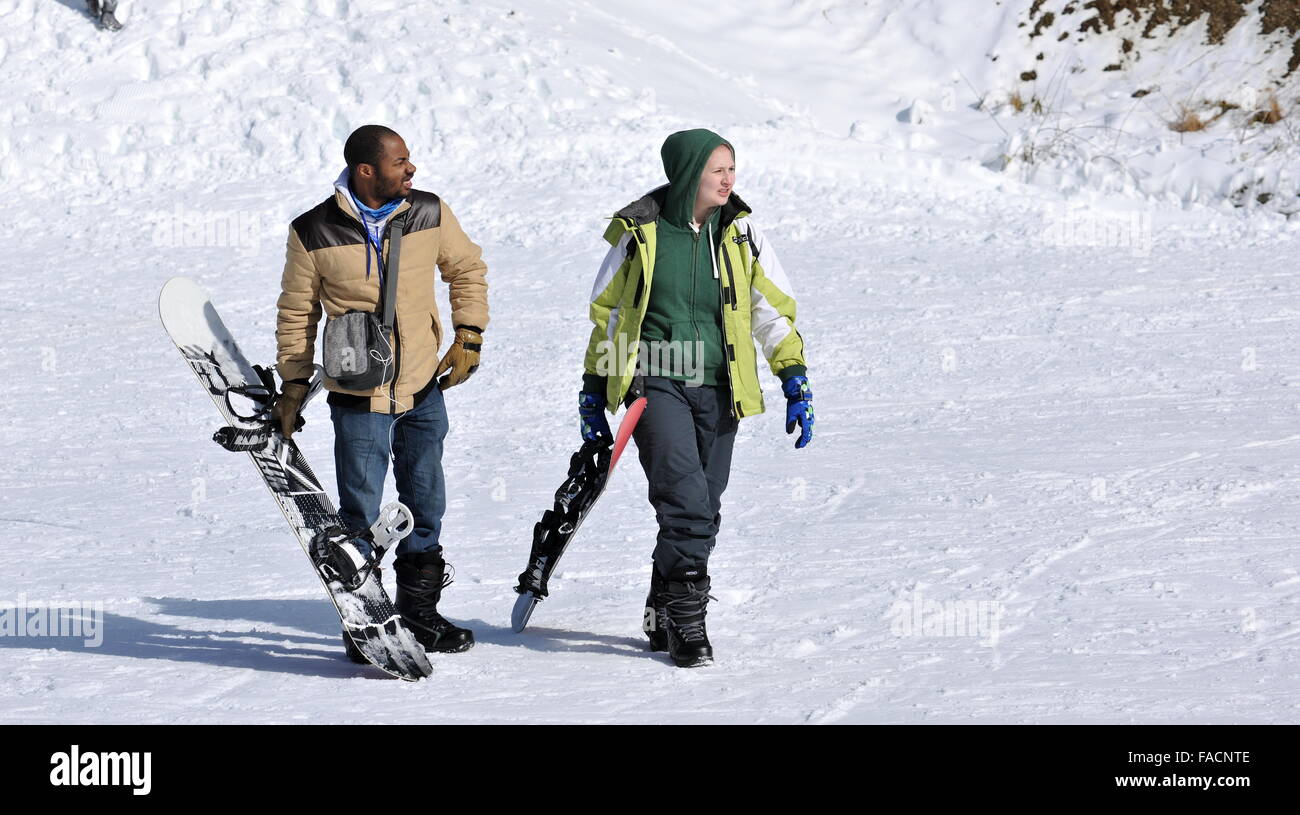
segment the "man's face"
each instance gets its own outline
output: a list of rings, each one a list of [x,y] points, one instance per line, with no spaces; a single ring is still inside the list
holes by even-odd
[[[382,139],[383,149],[376,165],[361,165],[373,168],[375,180],[375,192],[377,197],[386,201],[395,198],[406,198],[412,188],[412,179],[417,167],[410,162],[408,149],[403,139],[395,136],[387,136]]]

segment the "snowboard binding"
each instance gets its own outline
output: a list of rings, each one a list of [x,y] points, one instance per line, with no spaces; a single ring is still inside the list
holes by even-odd
[[[540,521],[535,525],[532,548],[527,567],[520,575],[515,591],[520,594],[530,593],[539,599],[548,596],[547,584],[559,556],[582,520],[602,491],[608,475],[612,442],[588,441],[572,455],[567,478],[555,493],[553,508],[545,511]]]
[[[310,557],[325,581],[340,583],[345,590],[352,592],[357,591],[369,578],[379,564],[379,559],[375,556],[373,547],[369,546],[370,530],[359,531],[340,526],[332,526],[318,532],[312,539],[310,545]]]
[[[535,525],[532,545],[527,566],[521,574],[515,590],[518,595],[511,616],[512,631],[519,632],[524,630],[537,604],[548,595],[548,582],[561,557],[606,487],[610,476],[648,403],[643,395],[630,401],[627,412],[614,439],[587,441],[571,456],[566,479],[555,493],[553,506],[544,512],[540,521]]]
[[[213,440],[225,449],[234,452],[262,451],[269,445],[277,428],[272,418],[272,408],[281,394],[275,383],[274,374],[270,368],[254,364],[253,368],[260,380],[260,384],[238,385],[227,388],[223,396],[228,413],[237,420],[238,424],[222,427],[214,433]],[[311,381],[303,407],[320,391],[323,385],[323,369],[318,365]],[[301,429],[305,422],[299,414],[296,430]]]
[[[382,508],[377,519],[370,528],[362,530],[336,525],[322,530],[313,537],[310,546],[310,557],[322,576],[328,581],[337,581],[348,591],[357,591],[378,568],[386,552],[395,544],[410,534],[414,527],[413,515],[405,505],[394,501]]]

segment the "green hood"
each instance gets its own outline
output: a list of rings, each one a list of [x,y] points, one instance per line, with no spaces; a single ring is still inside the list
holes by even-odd
[[[673,133],[666,139],[661,149],[661,156],[669,184],[668,196],[661,217],[679,227],[686,228],[692,222],[700,177],[711,154],[719,145],[726,145],[734,151],[734,146],[717,134],[706,129],[695,129]]]

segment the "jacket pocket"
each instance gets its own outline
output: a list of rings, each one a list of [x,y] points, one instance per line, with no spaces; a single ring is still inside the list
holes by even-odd
[[[439,318],[436,312],[430,312],[431,326],[431,332],[433,339],[433,347],[436,354],[440,348],[441,350],[442,331]]]

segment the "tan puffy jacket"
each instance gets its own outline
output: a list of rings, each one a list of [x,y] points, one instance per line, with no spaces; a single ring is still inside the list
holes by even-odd
[[[392,218],[406,212],[406,223],[401,245],[396,306],[396,375],[390,385],[368,391],[349,391],[326,377],[325,388],[340,393],[369,397],[372,412],[402,412],[412,407],[412,397],[429,383],[438,364],[443,331],[436,297],[435,264],[449,289],[452,326],[465,325],[486,329],[488,321],[486,270],[479,247],[464,233],[450,208],[432,193],[412,189],[407,199],[394,210],[383,233],[382,251],[387,259]],[[283,380],[311,378],[317,329],[321,313],[336,317],[351,309],[376,311],[380,297],[380,279],[372,252],[370,273],[367,278],[367,241],[362,223],[341,190],[291,222],[277,318],[277,367]]]

